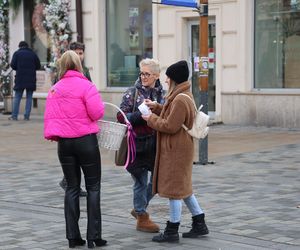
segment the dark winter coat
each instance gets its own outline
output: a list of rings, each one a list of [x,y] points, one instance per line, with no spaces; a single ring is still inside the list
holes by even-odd
[[[85,65],[82,65],[83,71],[84,76],[90,81],[92,82],[89,70]]]
[[[40,69],[41,66],[40,61],[37,55],[29,48],[19,48],[13,55],[11,63],[11,68],[16,71],[15,80],[14,90],[20,90],[24,89],[31,90],[36,90],[36,70]]]
[[[128,88],[123,95],[122,101],[120,105],[120,109],[125,113],[127,118],[130,122],[136,135],[136,142],[137,150],[136,157],[133,163],[130,163],[127,169],[130,173],[138,177],[142,169],[144,168],[152,171],[154,166],[156,147],[156,132],[151,128],[147,126],[147,122],[142,118],[141,113],[138,109],[138,106],[146,99],[150,99],[159,103],[163,103],[163,89],[161,84],[159,80],[156,81],[154,88],[144,87],[139,78],[133,87]],[[147,135],[152,135],[151,140],[147,140],[148,144],[150,141],[151,145],[150,149],[145,151],[142,149],[145,145],[143,138],[145,138],[145,143]],[[124,123],[124,119],[122,115],[118,113],[118,121]],[[134,110],[133,111],[134,104],[134,100],[136,91],[137,89],[137,96]]]
[[[173,199],[182,199],[192,195],[192,169],[194,153],[194,144],[193,139],[182,127],[183,123],[190,129],[192,126],[195,116],[195,110],[191,101],[184,95],[177,95],[180,93],[184,93],[193,98],[190,89],[190,82],[185,82],[176,86],[172,93],[167,97],[163,106],[157,104],[149,118],[148,123],[149,126],[157,131],[157,150],[153,178],[153,192],[154,194],[158,193],[160,196]]]

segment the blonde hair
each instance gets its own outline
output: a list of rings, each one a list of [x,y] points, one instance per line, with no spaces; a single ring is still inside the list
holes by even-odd
[[[165,97],[167,97],[171,95],[171,94],[175,88],[177,84],[176,83],[174,80],[170,79],[170,85],[167,92]]]
[[[158,60],[154,59],[146,58],[142,60],[141,60],[139,64],[139,66],[140,68],[144,66],[148,66],[151,69],[152,73],[157,74],[161,73],[160,72],[160,66]]]
[[[58,61],[58,65],[59,69],[58,74],[58,78],[61,79],[66,72],[66,71],[70,70],[74,70],[78,71],[82,73],[83,71],[81,61],[79,56],[74,51],[70,50],[64,52],[60,59]]]

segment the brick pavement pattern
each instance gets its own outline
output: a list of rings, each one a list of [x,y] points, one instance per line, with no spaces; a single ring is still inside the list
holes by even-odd
[[[210,249],[228,249],[232,250],[255,249],[300,249],[300,209],[296,207],[300,202],[300,130],[259,127],[240,127],[220,125],[211,126],[209,138],[209,159],[216,163],[212,165],[195,165],[193,170],[194,192],[205,212],[210,235],[196,239],[180,239],[180,244],[159,244],[151,242],[152,234],[135,231],[135,221],[130,214],[132,207],[132,180],[125,170],[113,165],[113,153],[101,149],[103,166],[101,200],[103,220],[103,238],[109,241],[105,249]],[[33,117],[31,121],[8,121],[6,115],[0,115],[0,177],[0,249],[29,250],[46,249],[69,249],[65,237],[65,226],[63,210],[64,194],[58,183],[63,175],[56,155],[56,143],[43,140],[42,133],[43,125],[41,117]],[[168,215],[168,200],[155,196],[149,207],[149,211],[154,221],[164,228]],[[189,230],[192,221],[188,211],[184,205],[180,233]],[[85,238],[86,222],[86,206],[85,199],[81,197],[81,217],[80,224],[82,235]],[[78,249],[88,249],[84,246]]]

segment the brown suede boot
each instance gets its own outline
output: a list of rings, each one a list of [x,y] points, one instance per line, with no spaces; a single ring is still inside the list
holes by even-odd
[[[148,232],[152,233],[159,232],[160,229],[158,225],[153,222],[150,218],[149,214],[147,213],[146,213],[139,215],[137,213],[137,224],[136,229],[139,231]]]

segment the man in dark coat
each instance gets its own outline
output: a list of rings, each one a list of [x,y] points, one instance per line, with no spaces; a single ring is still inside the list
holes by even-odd
[[[41,65],[38,56],[30,49],[28,45],[24,40],[19,43],[19,48],[13,55],[11,63],[11,68],[16,71],[14,88],[15,94],[13,102],[12,116],[8,119],[13,120],[18,120],[18,116],[20,103],[23,95],[24,90],[26,89],[26,103],[25,107],[24,120],[29,120],[32,104],[32,99],[33,93],[36,89],[36,70],[40,69]]]

